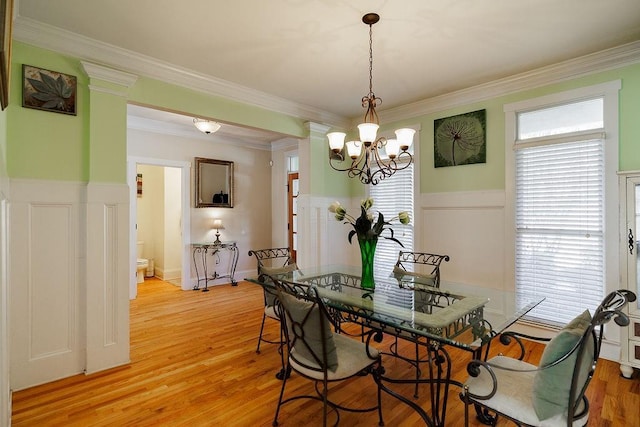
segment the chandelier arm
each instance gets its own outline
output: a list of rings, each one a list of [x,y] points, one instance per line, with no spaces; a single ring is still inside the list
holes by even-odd
[[[332,168],[337,171],[344,172],[348,172],[356,168],[357,164],[360,162],[360,158],[354,159],[356,160],[351,160],[351,164],[349,167],[345,168],[336,167],[334,164],[334,161],[340,160],[341,162],[344,161],[344,156],[341,155],[341,159],[337,159],[331,158],[329,159],[329,163]]]

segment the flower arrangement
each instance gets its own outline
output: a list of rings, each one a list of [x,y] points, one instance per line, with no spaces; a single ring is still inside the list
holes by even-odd
[[[351,224],[353,228],[348,235],[348,239],[351,244],[352,238],[356,234],[359,240],[365,239],[370,240],[380,236],[389,240],[392,240],[404,247],[400,241],[395,238],[393,229],[389,227],[385,228],[385,226],[390,226],[392,221],[397,219],[401,224],[405,225],[410,222],[409,214],[405,211],[403,211],[389,221],[385,221],[383,214],[378,211],[378,217],[375,223],[373,216],[369,211],[374,203],[373,198],[367,198],[361,202],[361,214],[357,219],[347,213],[346,209],[337,201],[331,204],[327,210],[335,214],[336,220]],[[383,236],[382,232],[387,229],[390,233],[390,236]]]
[[[367,289],[374,289],[375,285],[373,277],[373,262],[378,239],[380,236],[386,239],[394,241],[404,247],[402,243],[394,237],[394,231],[390,226],[392,221],[397,219],[401,224],[405,225],[410,222],[409,214],[405,211],[403,211],[389,221],[385,221],[383,214],[378,212],[377,220],[374,221],[373,215],[369,212],[374,202],[372,198],[367,198],[361,202],[361,213],[359,217],[355,218],[351,215],[336,201],[329,206],[328,210],[335,214],[336,220],[351,224],[353,228],[347,236],[350,244],[354,235],[357,236],[360,248],[362,264],[361,287]],[[384,230],[388,230],[390,235],[382,235]]]

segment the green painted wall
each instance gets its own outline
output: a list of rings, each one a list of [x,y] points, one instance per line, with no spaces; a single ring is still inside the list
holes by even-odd
[[[0,112],[0,178],[7,177],[6,160],[7,133],[7,113],[6,109]]]
[[[114,109],[108,107],[118,100],[101,100],[105,102],[92,103],[88,89],[89,79],[84,72],[78,59],[22,43],[13,41],[10,104],[6,111],[7,133],[7,171],[10,178],[40,179],[70,181],[126,182],[126,146],[120,142],[126,137],[126,128],[119,125],[126,123],[126,115],[122,117],[120,105],[113,105]],[[152,79],[140,77],[129,91],[129,101],[172,111],[186,113],[268,130],[300,138],[307,137],[305,121],[283,114],[207,95]],[[22,101],[22,63],[77,76],[78,81],[77,104],[77,115],[73,116],[21,107]],[[102,141],[98,144],[90,144],[101,119],[106,119],[113,127],[99,129]],[[110,145],[103,141],[110,138],[114,142]],[[96,99],[103,96],[95,94]]]
[[[111,154],[103,144],[94,158],[90,152],[90,114],[109,114],[108,111],[89,111],[88,79],[77,59],[14,41],[13,49],[10,105],[5,112],[6,128],[6,145],[0,147],[6,149],[7,169],[9,177],[76,181],[105,180],[122,181],[124,172],[122,161],[122,148],[118,143]],[[640,105],[640,63],[630,66],[468,105],[394,123],[385,124],[386,129],[411,124],[421,124],[419,155],[422,193],[504,189],[504,120],[503,105],[556,92],[618,79],[622,81],[620,96],[620,170],[640,170]],[[304,120],[204,94],[148,78],[140,77],[128,94],[132,102],[216,119],[269,130],[301,138],[308,136]],[[433,120],[478,109],[487,109],[487,163],[435,169],[433,165]],[[74,75],[78,77],[77,116],[73,116],[30,109],[22,108],[22,63]],[[322,165],[312,171],[312,194],[322,196],[362,196],[365,188],[356,180],[347,178],[345,172],[337,172],[330,168],[327,159],[328,153],[325,141],[311,145],[312,159],[323,159]],[[90,173],[91,168],[98,168],[95,174]]]
[[[93,89],[90,94],[89,142],[89,181],[94,182],[110,182],[127,183],[126,167],[127,163],[127,142],[126,137],[127,107],[126,98],[112,93],[104,92]],[[123,87],[115,88],[98,80],[91,79],[91,87],[98,86],[116,91],[116,93],[124,92]]]
[[[86,101],[88,96],[87,79],[78,60],[49,51],[13,41],[10,93],[10,104],[7,110],[7,163],[8,175],[12,178],[23,178],[80,181],[87,181],[89,176],[87,135],[88,129],[88,107]],[[30,65],[76,76],[78,81],[77,102],[77,116],[32,109],[22,107],[22,64]]]
[[[330,167],[328,159],[329,154],[328,141],[325,135],[315,134],[312,133],[310,140],[311,145],[310,150],[311,166],[310,181],[310,192],[314,195],[329,195],[335,197],[349,197],[353,194],[352,183],[353,179],[348,178],[346,173],[337,171]],[[346,166],[348,162],[344,162]]]
[[[640,170],[640,101],[640,63],[630,66],[575,79],[561,83],[512,94],[435,113],[399,122],[387,124],[384,128],[397,128],[406,125],[421,124],[420,141],[420,192],[426,193],[491,190],[503,190],[505,186],[505,140],[504,105],[511,103],[577,88],[615,80],[621,80],[619,119],[620,123],[619,160],[620,170]],[[435,168],[433,149],[433,124],[435,119],[472,111],[487,109],[487,163],[452,167]]]
[[[151,106],[171,111],[188,113],[224,122],[240,124],[251,127],[268,130],[300,138],[308,136],[304,120],[298,119],[279,113],[221,98],[211,96],[145,77],[140,77],[130,92],[130,102]]]

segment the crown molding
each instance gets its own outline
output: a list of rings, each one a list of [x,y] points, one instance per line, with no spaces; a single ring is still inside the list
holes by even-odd
[[[13,38],[21,42],[75,57],[85,61],[103,64],[118,70],[152,78],[193,90],[274,111],[303,119],[326,123],[336,126],[343,126],[349,121],[341,116],[309,106],[297,103],[221,79],[210,76],[112,45],[99,41],[28,18],[18,16],[15,20],[13,30]]]
[[[349,128],[355,118],[347,118],[309,106],[300,104],[259,91],[187,69],[83,36],[27,18],[17,16],[14,23],[13,38],[24,43],[76,57],[82,60],[100,63],[122,71],[152,78],[204,93],[255,106],[335,128]],[[640,62],[640,40],[631,43],[490,82],[393,108],[379,111],[381,123],[385,123],[408,119],[521,91],[527,90],[625,66]]]
[[[81,65],[86,74],[91,78],[101,80],[121,86],[123,86],[128,89],[136,82],[138,76],[110,68],[84,61],[81,61]]]
[[[290,150],[297,150],[299,145],[299,139],[291,137],[286,137],[276,141],[271,142],[271,151]]]
[[[558,83],[584,76],[630,65],[640,62],[640,40],[623,45],[519,74],[484,84],[449,93],[398,107],[379,111],[381,122],[391,122],[413,118],[460,106],[465,105],[547,85]]]

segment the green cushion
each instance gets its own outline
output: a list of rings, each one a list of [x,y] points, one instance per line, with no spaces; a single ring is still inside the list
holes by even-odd
[[[338,358],[335,344],[329,321],[317,305],[309,301],[303,300],[286,293],[280,292],[279,297],[287,313],[287,323],[291,340],[296,332],[295,328],[292,328],[291,321],[298,324],[302,324],[302,337],[299,336],[295,342],[292,350],[295,354],[295,358],[300,362],[314,366],[319,366],[314,355],[321,361],[323,360],[323,347],[322,330],[325,337],[324,344],[326,351],[326,359],[327,369],[335,372],[338,366]],[[297,335],[301,335],[298,330]]]
[[[430,286],[435,286],[435,282],[436,274],[425,274],[413,272],[408,271],[398,266],[394,266],[393,273],[395,277],[409,276],[415,285],[416,284]]]
[[[577,355],[577,351],[568,358],[557,365],[537,372],[533,384],[533,408],[541,421],[567,412],[571,383]],[[572,349],[585,333],[591,322],[591,316],[587,309],[568,324],[548,343],[543,352],[539,365],[541,367],[551,364],[564,356]],[[586,380],[594,358],[594,347],[592,338],[588,336],[587,347],[582,357],[581,369],[578,377],[580,381],[578,387],[578,391]]]
[[[274,276],[277,278],[278,276],[287,275],[294,271],[298,270],[297,263],[292,263],[281,267],[270,267],[262,266],[260,270],[262,274],[266,274],[270,276]],[[276,296],[271,292],[265,291],[266,306],[273,306],[275,303]]]

